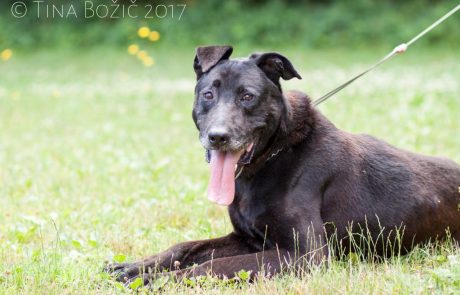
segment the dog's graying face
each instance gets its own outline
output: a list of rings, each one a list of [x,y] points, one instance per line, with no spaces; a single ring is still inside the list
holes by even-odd
[[[278,127],[281,116],[285,109],[284,100],[282,96],[279,78],[289,79],[300,76],[287,58],[277,53],[252,54],[249,58],[229,60],[232,48],[228,46],[209,46],[197,48],[194,66],[197,77],[197,84],[195,90],[195,100],[193,112],[193,118],[200,133],[200,140],[205,149],[236,153],[240,156],[239,164],[248,164],[256,151],[262,151],[268,140]]]
[[[245,59],[228,60],[233,49],[227,46],[198,47],[194,63],[194,67],[197,77],[193,117],[200,134],[200,140],[207,152],[207,156],[211,169],[211,175],[208,190],[208,199],[222,205],[228,205],[232,203],[235,191],[235,170],[237,166],[250,164],[251,160],[263,151],[272,135],[277,130],[282,116],[286,109],[279,82],[280,77],[284,79],[290,79],[294,77],[301,78],[287,58],[277,53],[254,54]]]

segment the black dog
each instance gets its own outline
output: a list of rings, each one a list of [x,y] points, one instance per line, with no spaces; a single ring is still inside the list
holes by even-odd
[[[116,274],[119,280],[130,281],[140,276],[146,283],[162,272],[177,278],[210,274],[222,277],[232,277],[242,269],[251,271],[252,276],[276,274],[290,266],[300,269],[322,262],[328,257],[332,238],[346,251],[353,250],[351,237],[367,235],[372,242],[372,251],[379,256],[408,252],[415,244],[445,238],[448,231],[455,240],[460,241],[460,165],[446,159],[424,156],[401,150],[368,135],[356,135],[339,130],[312,106],[308,97],[300,92],[289,92],[283,95],[278,79],[301,78],[289,60],[278,53],[254,54],[245,59],[228,60],[233,48],[226,46],[210,46],[197,49],[194,66],[197,77],[193,118],[200,133],[200,138],[210,160],[211,176],[208,193],[210,199],[220,204],[227,205],[234,230],[231,234],[221,238],[181,243],[161,253],[136,263],[111,265],[107,268]]]

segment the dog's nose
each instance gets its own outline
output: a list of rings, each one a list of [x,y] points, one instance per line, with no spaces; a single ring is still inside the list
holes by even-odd
[[[210,131],[208,134],[208,138],[210,143],[215,147],[220,147],[228,143],[230,137],[228,133],[224,131]]]

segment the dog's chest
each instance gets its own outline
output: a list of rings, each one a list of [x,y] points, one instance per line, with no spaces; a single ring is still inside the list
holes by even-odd
[[[269,247],[271,243],[269,229],[273,229],[275,220],[271,217],[279,215],[280,212],[273,212],[277,206],[275,201],[281,193],[274,182],[271,184],[267,184],[239,182],[237,185],[237,192],[235,201],[229,208],[230,217],[235,230],[243,234],[261,241],[261,246],[264,244]]]
[[[253,207],[240,203],[233,205],[229,208],[230,218],[234,227],[235,231],[242,235],[247,236],[253,239],[261,242],[259,246],[262,247],[266,238],[267,240],[265,226],[262,224],[265,222],[261,216],[266,211],[262,208],[257,209]]]

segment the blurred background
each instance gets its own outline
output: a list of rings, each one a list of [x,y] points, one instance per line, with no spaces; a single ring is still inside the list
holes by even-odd
[[[12,15],[12,5],[18,1],[12,0],[3,0],[0,4],[0,48],[12,48],[27,50],[56,47],[83,48],[95,46],[126,46],[137,36],[133,34],[140,26],[148,25],[161,33],[162,41],[158,46],[171,49],[197,46],[197,44],[222,43],[236,44],[240,46],[309,48],[389,46],[408,39],[456,5],[455,1],[427,0],[388,1],[366,0],[346,0],[342,1],[326,0],[283,0],[267,1],[255,0],[243,1],[179,0],[181,1],[121,0],[116,1],[106,0],[78,1],[58,0],[22,1],[27,7],[27,13],[24,17],[18,18]],[[456,17],[450,20],[421,40],[419,46],[460,46],[460,18]],[[128,16],[127,8],[134,4],[129,13],[137,18]],[[21,7],[16,7],[18,14],[25,10]]]

